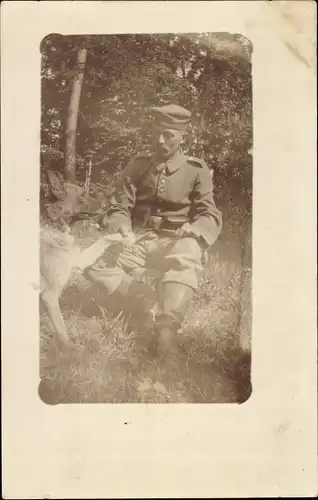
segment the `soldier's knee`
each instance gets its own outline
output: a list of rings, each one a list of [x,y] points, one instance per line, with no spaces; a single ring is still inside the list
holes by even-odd
[[[178,241],[174,245],[169,253],[166,258],[166,262],[174,263],[179,266],[184,267],[194,267],[201,266],[202,256],[202,251],[197,241],[193,238],[183,238]]]
[[[167,271],[166,272],[163,279],[165,281],[173,281],[187,285],[194,289],[198,287],[201,275],[203,270],[202,263],[202,251],[196,240],[192,238],[183,238],[176,243],[169,254],[166,257],[165,262]]]
[[[85,277],[90,281],[103,285],[106,289],[108,294],[112,294],[121,284],[121,283],[126,281],[130,283],[131,279],[124,271],[124,270],[118,267],[109,268],[102,265],[96,265],[89,268],[85,271]]]

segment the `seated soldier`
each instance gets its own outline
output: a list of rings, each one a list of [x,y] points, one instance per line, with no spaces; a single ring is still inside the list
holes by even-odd
[[[126,236],[132,231],[137,235],[137,241],[133,247],[125,247],[111,264],[108,251],[88,270],[87,275],[90,279],[103,285],[109,294],[118,297],[118,301],[129,298],[132,308],[138,309],[140,329],[148,329],[154,332],[158,354],[177,354],[176,333],[180,328],[194,292],[198,287],[201,274],[203,253],[218,239],[222,225],[222,217],[214,202],[213,195],[212,177],[207,166],[203,160],[185,155],[181,148],[182,139],[191,115],[189,111],[176,105],[166,105],[160,108],[153,108],[155,120],[153,131],[153,153],[139,154],[130,161],[124,170],[111,201],[110,207],[102,220],[102,224],[109,233],[119,232]],[[157,298],[153,296],[151,289],[138,280],[139,270],[153,267],[160,272],[160,279],[157,291]],[[151,306],[158,297],[158,309],[152,326]]]

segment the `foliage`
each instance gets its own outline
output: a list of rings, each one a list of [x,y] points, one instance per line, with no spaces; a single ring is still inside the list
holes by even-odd
[[[150,122],[147,112],[150,106],[173,102],[192,110],[193,116],[185,138],[184,149],[189,154],[204,157],[210,168],[214,169],[217,186],[231,185],[238,194],[243,188],[245,199],[250,198],[252,173],[251,164],[252,130],[251,43],[240,35],[199,33],[195,34],[74,36],[48,35],[41,44],[42,66],[41,166],[44,171],[48,166],[63,170],[67,111],[78,49],[85,46],[88,52],[81,97],[77,139],[77,166],[78,178],[83,180],[89,157],[93,161],[92,181],[105,183],[124,166],[132,155],[148,146]]]

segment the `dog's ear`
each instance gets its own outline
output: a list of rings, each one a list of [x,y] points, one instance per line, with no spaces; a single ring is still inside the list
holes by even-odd
[[[70,182],[66,181],[64,184],[64,188],[68,198],[78,198],[84,195],[84,188],[81,186],[77,184]]]
[[[55,197],[59,200],[64,200],[66,196],[66,193],[64,180],[62,174],[59,172],[48,169],[47,171],[47,175],[51,191]]]

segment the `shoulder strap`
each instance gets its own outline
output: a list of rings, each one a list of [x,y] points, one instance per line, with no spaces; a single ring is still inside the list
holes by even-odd
[[[202,168],[205,164],[204,160],[194,157],[187,157],[187,161],[191,164],[198,167]]]
[[[142,181],[146,176],[149,171],[151,166],[151,162],[150,161],[152,157],[153,156],[149,153],[142,153],[138,155],[137,154],[136,159],[140,159],[147,160],[149,161],[145,161],[145,165],[140,170],[139,174],[136,179],[136,180],[138,183]]]

